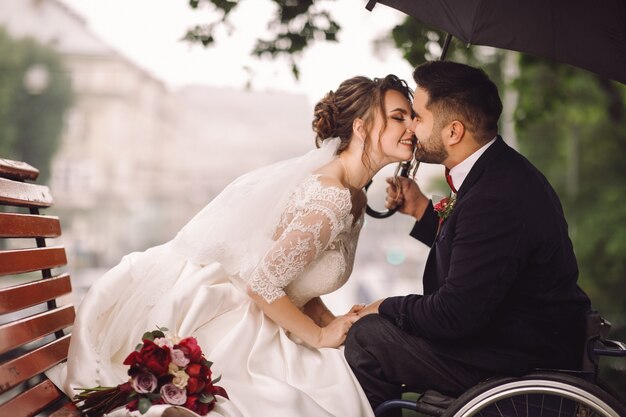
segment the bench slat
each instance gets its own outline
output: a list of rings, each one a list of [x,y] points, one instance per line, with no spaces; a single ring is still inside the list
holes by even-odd
[[[50,207],[53,203],[53,199],[47,186],[18,182],[2,178],[0,178],[0,204],[24,207],[37,207],[41,208]]]
[[[0,159],[0,177],[14,179],[23,181],[24,180],[36,180],[39,174],[39,170],[30,165],[26,163],[21,161],[17,161],[6,159]]]
[[[39,237],[50,238],[54,238],[61,235],[61,229],[58,217],[50,216],[5,213],[0,213],[0,238],[34,238]]]
[[[34,271],[53,268],[66,265],[67,261],[65,251],[63,247],[50,247],[48,248],[23,249],[0,251],[0,275],[17,274]]]
[[[43,410],[48,406],[65,395],[49,380],[45,380],[32,388],[20,394],[11,400],[1,405],[0,406],[0,416],[31,417],[37,414]]]
[[[8,323],[0,326],[0,354],[4,353],[45,336],[72,325],[75,316],[74,307],[70,304],[54,310],[50,310],[25,318]]]
[[[8,361],[0,365],[0,394],[35,376],[49,369],[53,366],[66,359],[71,335],[67,335],[19,357]]]
[[[49,417],[81,417],[81,415],[79,411],[76,406],[72,403],[68,403],[55,412],[49,415]]]
[[[0,314],[4,314],[16,311],[54,299],[71,292],[71,283],[69,274],[65,273],[58,276],[0,289]]]

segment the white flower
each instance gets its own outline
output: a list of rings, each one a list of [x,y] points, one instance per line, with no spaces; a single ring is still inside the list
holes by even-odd
[[[186,403],[187,398],[185,390],[179,388],[171,383],[169,383],[162,386],[160,392],[162,398],[166,403],[174,405],[182,405]]]
[[[173,372],[174,377],[172,381],[172,383],[176,386],[181,389],[185,389],[187,385],[188,379],[189,381],[189,375],[183,370],[181,370],[174,373]]]
[[[160,338],[155,338],[154,341],[155,344],[160,347],[164,347],[166,346],[170,349],[172,349],[174,344],[169,338],[162,337]]]

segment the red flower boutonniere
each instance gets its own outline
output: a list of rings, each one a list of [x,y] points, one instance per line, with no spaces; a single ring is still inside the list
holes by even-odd
[[[457,196],[453,192],[450,197],[446,197],[442,199],[436,204],[434,205],[434,209],[437,213],[439,217],[439,223],[441,224],[452,212],[455,206]]]

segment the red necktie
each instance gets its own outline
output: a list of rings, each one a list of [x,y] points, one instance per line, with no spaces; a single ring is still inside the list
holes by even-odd
[[[451,175],[449,173],[450,171],[447,167],[445,170],[445,174],[446,180],[449,186],[453,193],[457,194],[457,191],[452,181]]]

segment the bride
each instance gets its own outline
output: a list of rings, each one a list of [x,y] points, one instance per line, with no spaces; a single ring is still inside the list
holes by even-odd
[[[127,380],[127,366],[121,364],[145,332],[161,325],[183,337],[194,336],[213,366],[213,375],[223,375],[219,385],[227,390],[230,400],[220,397],[211,415],[232,417],[243,416],[372,416],[370,405],[339,348],[362,306],[355,306],[347,314],[335,317],[319,298],[343,285],[351,272],[366,201],[363,187],[382,166],[412,158],[411,103],[412,94],[405,82],[390,74],[382,79],[348,78],[316,104],[313,123],[318,148],[300,157],[255,170],[237,179],[201,211],[170,242],[126,257],[94,284],[82,302],[77,313],[67,362],[48,371],[49,378],[72,398],[79,387],[114,386]],[[153,405],[146,416],[160,416],[166,405]],[[128,411],[121,408],[109,415],[127,415]]]

